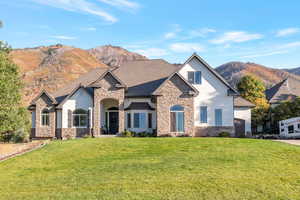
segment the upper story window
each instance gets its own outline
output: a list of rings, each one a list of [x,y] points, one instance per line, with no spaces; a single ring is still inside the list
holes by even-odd
[[[80,128],[86,128],[88,124],[88,112],[82,109],[78,109],[73,112],[73,127]]]
[[[43,109],[41,113],[41,125],[44,126],[49,126],[50,124],[50,119],[49,110],[47,109]]]
[[[183,107],[179,105],[175,105],[170,108],[170,120],[171,132],[184,132],[184,109]]]
[[[202,82],[202,76],[201,71],[189,71],[188,74],[188,82],[192,84],[201,84]]]

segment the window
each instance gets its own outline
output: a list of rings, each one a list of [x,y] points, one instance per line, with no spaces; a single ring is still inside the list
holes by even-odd
[[[298,129],[300,129],[300,124],[298,124]]]
[[[129,113],[127,113],[127,128],[131,128],[131,114]]]
[[[207,106],[201,106],[200,109],[200,123],[207,123]]]
[[[152,113],[148,113],[148,128],[152,128]]]
[[[146,113],[134,113],[134,128],[146,128]]]
[[[290,125],[289,127],[288,125],[288,133],[292,134],[293,132],[294,134],[294,125]]]
[[[223,122],[222,124],[222,109],[215,109],[215,125],[218,126],[222,126]]]
[[[196,72],[191,71],[189,72],[188,73],[188,82],[192,84],[201,84],[202,82],[202,78],[201,71],[194,71]]]
[[[78,109],[73,112],[73,127],[80,128],[86,128],[88,124],[88,112],[82,109]]]
[[[42,109],[41,118],[41,125],[44,126],[49,126],[50,124],[49,110],[48,109],[44,109],[43,111]]]
[[[170,118],[171,132],[184,132],[184,109],[183,107],[179,105],[174,105],[176,106],[171,107],[170,112]]]

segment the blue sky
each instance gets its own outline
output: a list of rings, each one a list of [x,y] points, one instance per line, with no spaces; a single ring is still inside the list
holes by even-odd
[[[279,0],[274,1],[248,0],[187,0],[183,1],[165,0],[18,0],[8,1],[0,1],[0,18],[4,23],[4,27],[0,31],[0,39],[8,42],[14,48],[32,47],[60,43],[86,49],[107,44],[118,45],[128,49],[145,55],[151,58],[162,58],[173,63],[182,63],[195,51],[214,67],[230,61],[244,61],[254,62],[276,68],[300,67],[300,1],[296,0],[283,1]]]

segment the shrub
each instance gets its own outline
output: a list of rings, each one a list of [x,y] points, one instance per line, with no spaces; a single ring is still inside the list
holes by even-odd
[[[219,133],[219,137],[230,137],[230,133],[228,132],[224,132],[226,131]]]
[[[82,138],[87,139],[88,138],[92,138],[91,134],[87,133],[83,135]]]
[[[126,130],[119,135],[122,137],[134,137],[135,135],[135,133],[127,130]]]
[[[27,132],[25,131],[23,130],[25,129],[20,129],[18,130],[12,135],[11,142],[16,143],[28,142],[29,141],[29,137]]]

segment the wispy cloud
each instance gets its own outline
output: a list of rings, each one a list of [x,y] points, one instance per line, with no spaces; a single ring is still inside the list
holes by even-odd
[[[173,30],[165,34],[164,37],[166,39],[172,39],[176,38],[178,33],[182,31],[181,27],[179,26],[181,25],[176,24],[172,25],[173,29],[172,27]]]
[[[53,38],[61,40],[74,40],[78,38],[71,36],[60,35],[56,35],[54,36],[50,36]]]
[[[300,32],[300,29],[299,28],[295,28],[291,27],[293,28],[289,28],[278,30],[276,34],[277,37],[282,37],[292,35]]]
[[[218,38],[209,41],[212,43],[215,44],[234,43],[239,43],[248,41],[253,40],[261,39],[264,36],[260,34],[253,34],[242,31],[234,31],[232,32],[227,32],[223,34],[223,35]]]
[[[188,35],[186,39],[191,39],[200,37],[202,38],[206,37],[209,33],[213,33],[218,32],[214,29],[210,28],[202,28],[198,29],[192,30],[188,32]]]
[[[300,41],[294,41],[296,42],[292,42],[280,45],[277,46],[278,49],[287,49],[296,47],[300,47]]]
[[[252,54],[239,57],[242,58],[251,58],[264,57],[276,55],[289,53],[287,52],[289,51],[274,51],[272,52],[267,52],[255,54]]]
[[[81,30],[86,31],[96,31],[98,29],[94,27],[84,27],[86,28],[81,28]]]
[[[107,12],[103,11],[97,4],[89,2],[90,1],[84,0],[32,0],[32,1],[40,4],[49,6],[66,10],[72,12],[76,12],[85,13],[98,16],[107,21],[111,23],[114,23],[118,21],[118,19],[112,15]]]
[[[153,57],[159,57],[164,56],[168,54],[167,50],[160,48],[149,48],[145,49],[138,49],[134,51],[136,52],[150,58]]]
[[[131,1],[127,0],[97,0],[99,1],[106,4],[116,7],[123,9],[136,9],[140,8],[140,4],[139,4],[136,2]]]
[[[180,53],[199,52],[200,52],[204,51],[204,47],[201,45],[197,43],[175,43],[170,45],[170,49],[175,52]]]

